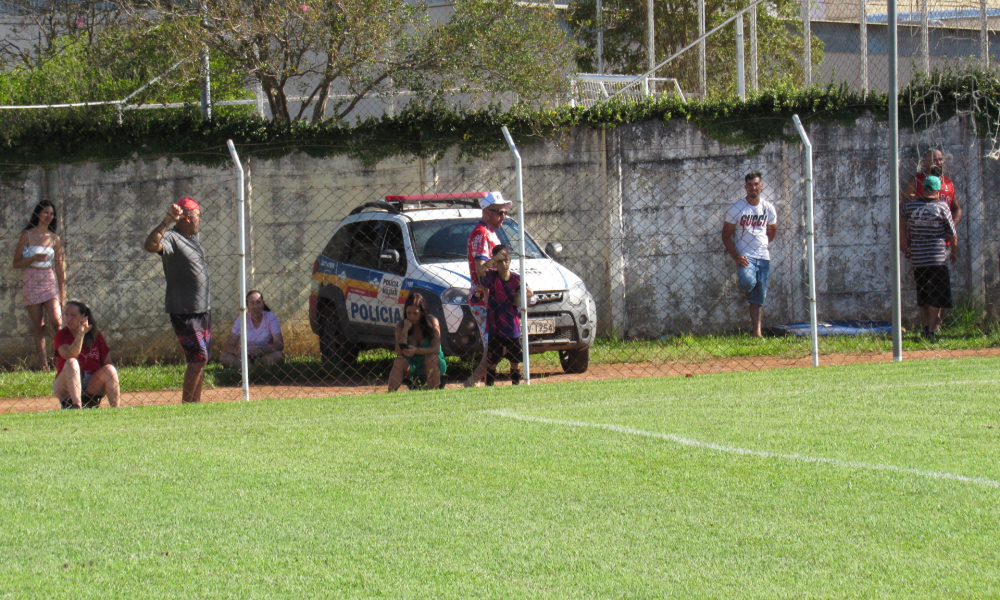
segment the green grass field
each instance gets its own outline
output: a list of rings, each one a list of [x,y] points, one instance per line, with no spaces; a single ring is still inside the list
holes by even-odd
[[[682,378],[626,380],[331,398],[0,415],[0,598],[490,598],[615,597],[638,598],[983,598],[1000,596],[1000,408],[997,403],[1000,359],[967,359],[733,373]]]
[[[732,334],[715,336],[682,335],[660,340],[631,340],[597,339],[591,351],[591,365],[610,365],[646,363],[657,365],[670,364],[697,364],[720,359],[765,357],[802,358],[811,355],[810,339],[803,337],[766,337],[758,340],[747,335]],[[903,339],[903,351],[935,350],[941,353],[1000,347],[1000,325],[973,323],[952,319],[942,335],[932,341],[909,333]],[[250,375],[250,383],[263,384],[313,383],[331,377],[318,356],[297,356],[273,366],[255,368]],[[122,392],[173,389],[181,389],[185,364],[119,366]],[[0,398],[39,397],[51,395],[53,373],[19,369],[0,371]],[[860,335],[819,337],[819,350],[822,355],[837,354],[858,355],[891,352],[892,341],[889,335]],[[376,385],[385,385],[395,355],[385,349],[362,351],[358,365],[348,374]],[[206,370],[205,385],[209,387],[239,387],[241,382],[239,371],[224,368],[217,362],[210,362]],[[561,372],[558,353],[549,352],[532,356],[533,371]],[[449,377],[455,381],[467,378],[476,364],[472,360],[449,357]]]

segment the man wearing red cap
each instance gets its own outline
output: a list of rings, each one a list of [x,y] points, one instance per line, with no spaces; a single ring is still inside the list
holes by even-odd
[[[210,281],[204,253],[199,237],[200,221],[200,206],[194,199],[185,197],[170,206],[164,219],[146,238],[144,250],[161,255],[166,282],[166,294],[165,307],[188,363],[182,393],[182,402],[200,402],[204,369],[211,356],[212,333],[210,308]],[[173,229],[166,230],[171,224],[175,224]]]

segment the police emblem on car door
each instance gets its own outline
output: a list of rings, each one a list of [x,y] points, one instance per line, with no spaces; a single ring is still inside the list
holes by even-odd
[[[351,258],[352,264],[365,270],[364,279],[356,278],[354,287],[349,285],[347,298],[348,318],[368,332],[381,335],[391,335],[392,328],[401,317],[400,292],[406,267],[405,249],[403,244],[401,227],[396,223],[385,221],[366,221],[358,224],[354,237]]]
[[[380,282],[377,299],[379,314],[379,322],[393,326],[402,319],[403,305],[405,298],[401,296],[407,265],[405,245],[401,226],[395,222],[384,221],[384,235],[379,256],[379,266]]]

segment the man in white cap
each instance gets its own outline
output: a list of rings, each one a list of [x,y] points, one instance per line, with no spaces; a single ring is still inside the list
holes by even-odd
[[[480,266],[491,259],[493,248],[501,243],[496,232],[502,225],[508,210],[512,208],[512,202],[505,200],[500,191],[491,191],[480,201],[482,216],[470,234],[467,246],[467,255],[469,263],[471,284],[469,299],[470,308],[479,328],[483,345],[483,357],[480,372],[485,372],[486,360],[487,337],[486,328],[487,300],[485,290],[480,284],[477,272]],[[478,385],[480,381],[469,380],[471,385]]]

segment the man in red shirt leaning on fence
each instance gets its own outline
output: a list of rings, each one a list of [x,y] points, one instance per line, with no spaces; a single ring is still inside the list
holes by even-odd
[[[954,264],[958,259],[957,236],[950,210],[937,197],[942,184],[938,176],[928,175],[922,184],[923,197],[910,200],[900,208],[900,248],[913,267],[913,273],[917,289],[917,302],[925,337],[932,338],[938,333],[942,310],[952,306],[948,261]],[[950,243],[951,252],[949,257],[946,241]]]
[[[502,225],[508,212],[512,207],[512,202],[506,200],[499,191],[491,191],[480,201],[482,216],[470,234],[467,245],[467,255],[469,266],[471,283],[469,299],[469,306],[478,325],[483,343],[483,356],[477,372],[481,368],[484,373],[487,365],[488,344],[488,336],[486,324],[487,306],[487,292],[481,284],[477,272],[480,266],[491,259],[493,249],[501,243],[496,232]],[[468,385],[477,385],[483,380],[474,376],[469,379]]]
[[[942,184],[936,200],[947,204],[951,211],[953,221],[956,226],[961,222],[963,214],[962,208],[956,198],[955,188],[951,179],[943,175],[945,161],[942,150],[932,149],[927,151],[921,163],[921,172],[912,177],[902,189],[900,200],[900,206],[912,199],[925,197],[923,183],[927,176],[937,176]]]

